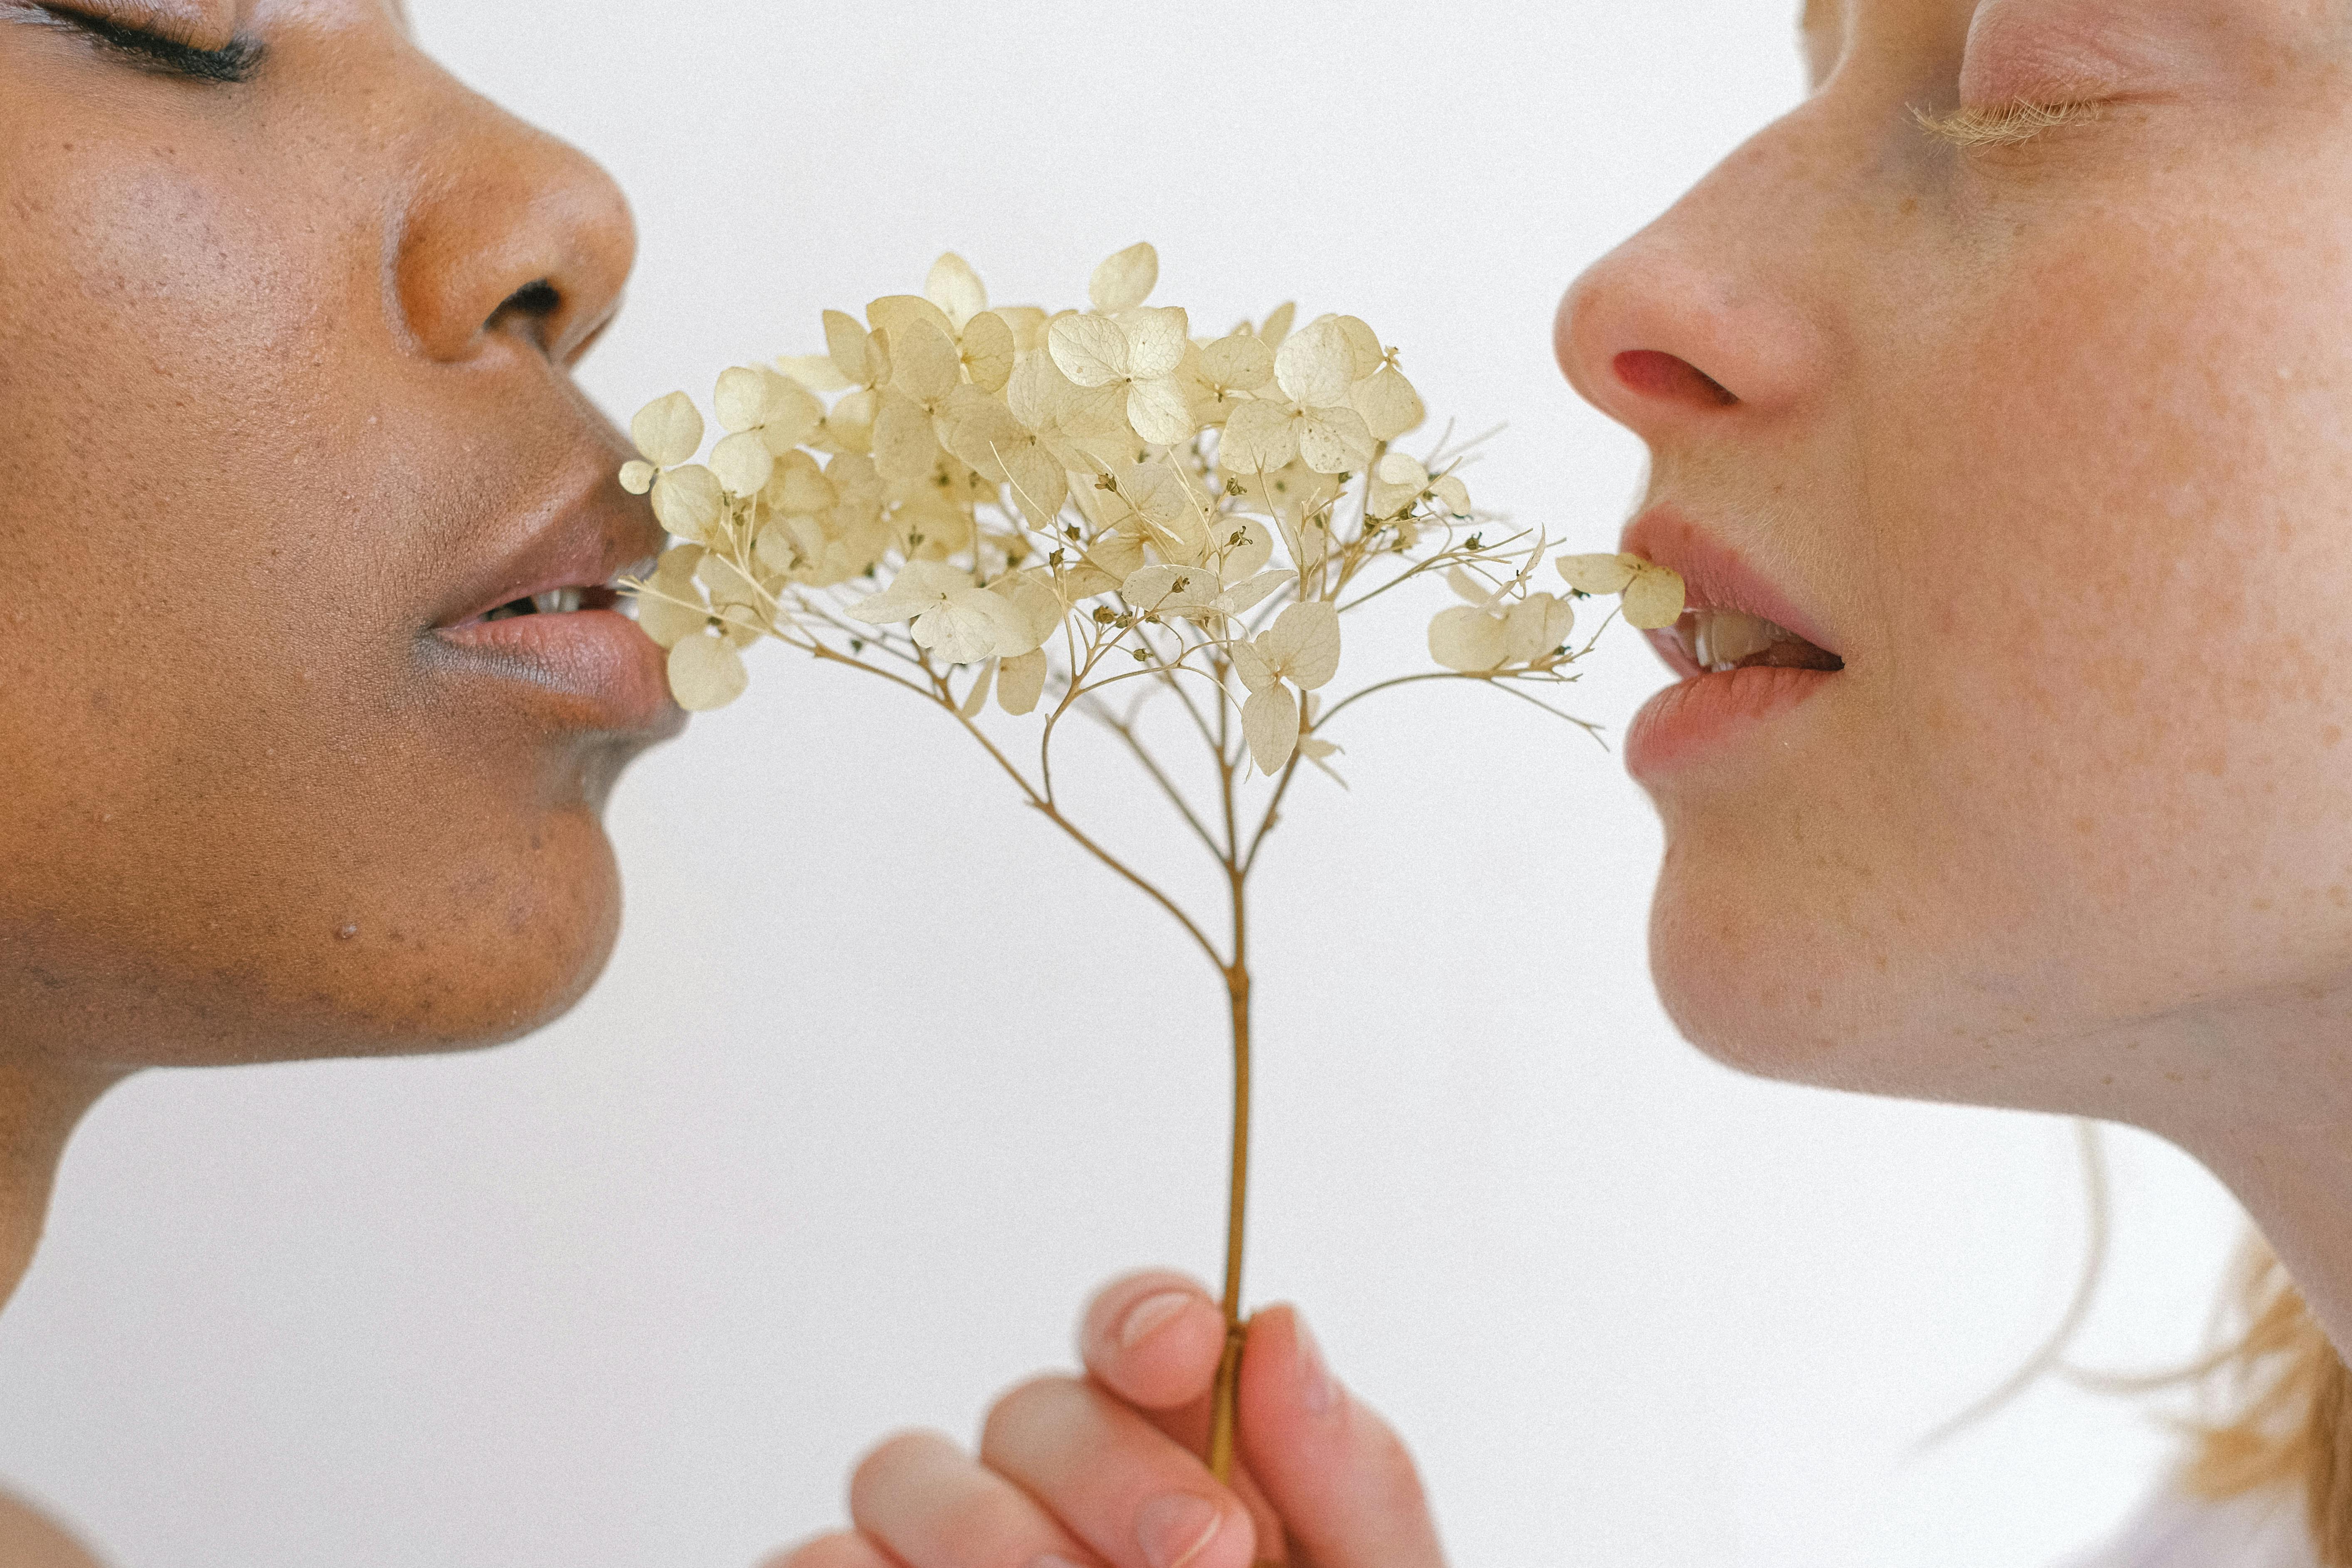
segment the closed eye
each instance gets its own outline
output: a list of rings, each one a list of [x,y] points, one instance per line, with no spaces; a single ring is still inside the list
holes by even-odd
[[[2047,104],[2020,101],[1987,108],[1966,108],[1938,115],[1915,108],[1913,117],[1927,134],[1965,150],[2018,145],[2061,128],[2097,119],[2104,113],[2104,105],[2095,100]]]
[[[46,4],[39,7],[51,25],[70,27],[141,68],[206,82],[235,83],[249,79],[265,56],[266,47],[258,40],[240,35],[216,49],[205,49],[83,11]]]

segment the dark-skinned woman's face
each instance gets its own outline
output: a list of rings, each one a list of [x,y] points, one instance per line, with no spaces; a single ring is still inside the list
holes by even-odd
[[[0,1003],[10,1048],[123,1066],[456,1046],[515,1037],[559,1013],[593,979],[617,929],[618,888],[598,812],[625,762],[677,726],[655,649],[599,588],[654,551],[659,531],[613,478],[626,447],[575,387],[569,371],[614,310],[633,252],[621,195],[592,163],[471,95],[417,52],[393,0],[0,0],[0,533],[9,565],[0,604]]]

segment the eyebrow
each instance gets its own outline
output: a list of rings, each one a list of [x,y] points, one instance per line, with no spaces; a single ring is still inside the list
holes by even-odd
[[[68,16],[51,14],[55,24],[78,29],[148,68],[200,80],[233,83],[249,79],[268,51],[262,41],[240,34],[218,48],[205,49],[78,11]]]

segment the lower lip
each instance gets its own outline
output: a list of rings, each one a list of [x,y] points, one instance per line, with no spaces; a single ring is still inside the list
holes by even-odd
[[[570,612],[519,616],[436,629],[434,636],[485,674],[499,679],[564,716],[566,727],[622,731],[674,732],[685,717],[669,697],[665,651],[630,617],[612,609],[585,609]]]
[[[1820,691],[1837,672],[1805,668],[1755,667],[1692,676],[1659,692],[1640,710],[1628,731],[1625,750],[1628,771],[1637,781],[1654,783],[1732,746],[1748,734]]]

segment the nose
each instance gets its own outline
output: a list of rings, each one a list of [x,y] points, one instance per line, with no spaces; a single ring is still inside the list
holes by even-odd
[[[1821,315],[1809,306],[1802,233],[1820,215],[1821,193],[1804,190],[1803,163],[1775,141],[1777,127],[1734,153],[1657,221],[1595,263],[1565,292],[1555,320],[1555,354],[1574,389],[1603,413],[1652,441],[1749,423],[1800,405],[1819,383],[1826,354]]]
[[[636,251],[634,221],[618,185],[588,156],[450,82],[433,105],[435,122],[420,135],[426,149],[394,256],[396,305],[419,352],[437,361],[458,362],[475,358],[495,342],[520,340],[560,366],[574,361],[615,311]]]

